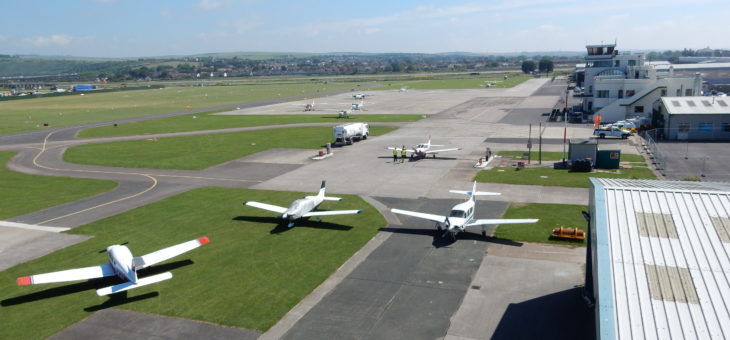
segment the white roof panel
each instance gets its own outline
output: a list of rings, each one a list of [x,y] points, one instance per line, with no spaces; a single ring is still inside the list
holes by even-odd
[[[675,114],[730,114],[730,97],[718,96],[714,97],[710,96],[693,96],[691,97],[662,97],[661,99],[664,107],[670,115]]]
[[[730,245],[727,233],[730,228],[730,183],[607,179],[592,178],[596,215],[606,217],[603,221],[595,219],[597,255],[608,254],[610,266],[597,269],[597,280],[602,284],[610,286],[612,293],[603,295],[613,301],[600,301],[602,296],[597,296],[601,313],[612,313],[613,321],[603,321],[600,328],[613,327],[612,334],[621,339],[657,339],[678,338],[723,339],[730,337]],[[601,315],[599,320],[612,320]],[[608,240],[601,240],[603,234]]]

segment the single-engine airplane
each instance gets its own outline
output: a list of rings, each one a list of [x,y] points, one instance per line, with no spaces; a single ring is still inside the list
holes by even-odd
[[[359,94],[353,94],[352,97],[356,99],[364,99],[365,97],[372,96],[371,94],[361,93],[357,93]]]
[[[100,296],[121,292],[173,278],[172,273],[168,272],[138,279],[137,271],[155,264],[177,256],[210,242],[207,236],[199,238],[166,248],[138,257],[133,257],[128,247],[124,244],[112,245],[103,250],[108,253],[109,263],[97,266],[87,267],[21,277],[17,279],[18,285],[24,285],[82,280],[112,276],[116,276],[128,282],[99,289],[95,292]]]
[[[306,196],[303,198],[295,200],[288,208],[269,204],[252,201],[246,201],[242,204],[261,209],[275,212],[281,214],[279,217],[289,221],[288,226],[290,228],[295,225],[295,220],[302,218],[317,217],[320,222],[320,216],[340,215],[351,214],[359,214],[363,210],[345,210],[323,211],[314,211],[324,200],[337,201],[343,200],[343,198],[325,196],[325,181],[322,181],[321,187],[317,196]]]
[[[435,149],[431,149],[432,147],[437,146],[445,146],[443,145],[439,145],[431,144],[431,140],[430,135],[428,142],[415,145],[412,149],[406,149],[406,151],[418,157],[423,158],[430,154],[435,158],[437,153],[446,152],[457,151],[463,149],[461,148]],[[387,147],[388,150],[395,150],[400,151],[403,149],[399,147]]]
[[[364,100],[362,100],[358,103],[352,103],[351,106],[351,110],[355,111],[358,110],[364,110]]]
[[[464,194],[468,195],[468,200],[454,206],[451,210],[448,216],[444,216],[410,211],[392,208],[391,212],[398,214],[406,215],[428,220],[435,221],[438,232],[445,229],[443,236],[450,234],[454,239],[459,232],[464,232],[466,228],[481,225],[481,235],[486,236],[485,225],[508,224],[513,224],[536,223],[539,219],[474,219],[475,209],[475,196],[488,195],[500,195],[500,193],[476,191],[476,180],[471,191],[453,190],[449,191],[453,193]]]

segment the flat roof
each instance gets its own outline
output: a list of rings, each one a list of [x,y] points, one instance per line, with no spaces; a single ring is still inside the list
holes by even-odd
[[[710,114],[730,114],[730,97],[722,96],[693,96],[689,97],[661,97],[662,103],[668,114],[673,115],[679,114],[690,115],[696,115],[701,114],[705,115]]]
[[[671,64],[659,63],[655,64],[652,62],[656,70],[663,71],[668,71],[671,65],[675,71],[684,71],[699,70],[722,69],[730,69],[730,62],[710,63],[705,63]]]
[[[649,339],[724,339],[730,337],[730,183],[590,178],[593,189],[593,203],[596,264],[594,276],[599,290],[596,299],[599,316],[597,320],[600,338]]]

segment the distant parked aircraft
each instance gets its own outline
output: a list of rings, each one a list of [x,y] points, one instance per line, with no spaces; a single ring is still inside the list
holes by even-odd
[[[436,149],[431,149],[431,147],[436,146],[445,146],[443,145],[439,145],[431,144],[431,140],[430,135],[428,142],[424,143],[418,144],[411,149],[406,149],[407,152],[410,152],[418,157],[422,158],[430,154],[435,158],[437,153],[446,152],[457,151],[462,149],[460,148]],[[395,147],[387,147],[387,149],[400,151],[403,148]]]

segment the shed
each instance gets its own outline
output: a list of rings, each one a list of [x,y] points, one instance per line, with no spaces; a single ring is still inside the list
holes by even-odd
[[[730,140],[730,99],[723,97],[694,96],[696,97],[661,97],[660,113],[664,121],[664,136],[669,139],[690,140]]]
[[[598,147],[597,140],[593,139],[571,139],[569,142],[569,148],[568,157],[569,161],[574,162],[577,160],[582,160],[586,158],[591,158],[591,164],[595,165]]]

